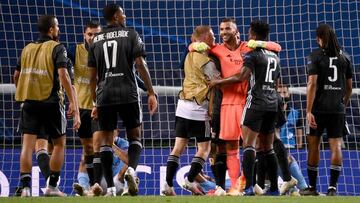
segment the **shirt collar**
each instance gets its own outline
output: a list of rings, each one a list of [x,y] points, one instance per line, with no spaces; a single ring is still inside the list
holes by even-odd
[[[38,39],[38,42],[45,42],[53,39],[51,38],[47,35],[40,35]]]

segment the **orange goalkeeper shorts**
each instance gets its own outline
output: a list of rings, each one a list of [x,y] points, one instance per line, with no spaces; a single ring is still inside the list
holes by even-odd
[[[242,136],[241,125],[241,120],[244,107],[244,105],[223,105],[221,106],[220,119],[221,119],[220,124],[220,139],[225,140],[240,140],[241,134]]]

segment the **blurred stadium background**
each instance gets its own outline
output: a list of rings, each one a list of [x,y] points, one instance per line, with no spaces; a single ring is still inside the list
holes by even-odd
[[[305,110],[305,101],[304,88],[306,84],[306,56],[317,47],[315,36],[315,29],[321,23],[328,23],[334,28],[341,45],[351,56],[354,67],[353,87],[354,91],[350,106],[347,110],[347,118],[350,128],[351,134],[344,137],[344,165],[339,181],[338,191],[343,195],[360,195],[360,165],[359,138],[360,128],[359,93],[358,89],[360,73],[360,2],[352,0],[337,1],[333,0],[296,0],[290,1],[276,0],[270,1],[250,0],[234,1],[170,0],[127,1],[121,0],[115,2],[123,6],[127,19],[127,26],[136,29],[142,37],[146,45],[148,63],[153,82],[159,93],[159,112],[151,118],[143,104],[144,118],[143,133],[145,149],[141,160],[140,185],[140,193],[144,195],[160,195],[160,186],[164,178],[163,173],[170,147],[174,137],[173,133],[177,92],[180,88],[183,77],[179,62],[188,43],[194,27],[198,25],[210,25],[216,35],[217,42],[220,42],[218,24],[225,17],[231,17],[236,19],[242,40],[246,40],[250,21],[259,18],[269,22],[271,29],[270,40],[280,43],[283,49],[280,54],[282,71],[282,80],[291,86],[292,97],[291,102],[298,109]],[[0,172],[1,196],[7,196],[13,193],[19,177],[19,155],[21,147],[21,135],[16,131],[19,119],[19,104],[14,101],[14,87],[11,83],[17,60],[23,47],[29,42],[38,39],[36,22],[40,15],[47,14],[55,15],[59,21],[61,34],[60,41],[68,46],[83,42],[83,27],[90,19],[100,21],[105,26],[102,16],[102,8],[113,1],[67,0],[0,0],[0,163]],[[72,130],[68,128],[66,158],[60,186],[68,193],[72,193],[71,185],[76,179],[81,150],[79,146],[79,140]],[[326,192],[329,176],[329,156],[325,135],[319,175],[320,191]],[[306,141],[304,136],[304,143],[301,149],[292,149],[291,153],[298,161],[306,178]],[[33,172],[33,194],[42,195],[41,189],[44,185],[44,181],[35,168]],[[194,151],[192,146],[181,160],[184,173]],[[177,194],[189,194],[180,188],[183,174],[178,173],[176,188]],[[207,164],[206,172],[211,173]],[[146,105],[146,95],[142,99]]]

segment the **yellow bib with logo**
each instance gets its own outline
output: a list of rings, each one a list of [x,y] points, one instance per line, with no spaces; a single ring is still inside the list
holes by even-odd
[[[54,79],[54,70],[55,68],[52,55],[54,47],[60,43],[50,40],[42,43],[31,43],[26,46],[23,50],[21,56],[21,69],[16,91],[15,97],[16,101],[22,102],[26,100],[30,100],[41,101],[46,100],[50,95],[53,87]]]
[[[203,70],[203,66],[208,63],[211,59],[207,56],[200,53],[194,52],[190,52],[186,57],[184,65],[185,79],[184,77],[183,85],[182,89],[179,94],[180,99],[189,100],[195,100],[199,104],[208,99],[207,96],[209,88],[208,87],[206,77]]]
[[[92,101],[92,97],[90,85],[90,69],[87,65],[88,59],[88,52],[85,47],[85,44],[78,44],[76,47],[75,59],[74,70],[74,84],[77,94],[79,106],[82,109],[92,109],[93,106]]]

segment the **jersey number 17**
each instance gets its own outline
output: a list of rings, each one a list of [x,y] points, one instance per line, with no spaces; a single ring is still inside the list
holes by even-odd
[[[116,67],[117,53],[117,46],[118,44],[116,40],[110,40],[112,41],[107,41],[103,44],[104,56],[105,61],[107,70],[108,69],[110,69],[110,63],[108,51],[108,47],[112,47],[112,53],[111,64],[111,68],[115,68]]]

